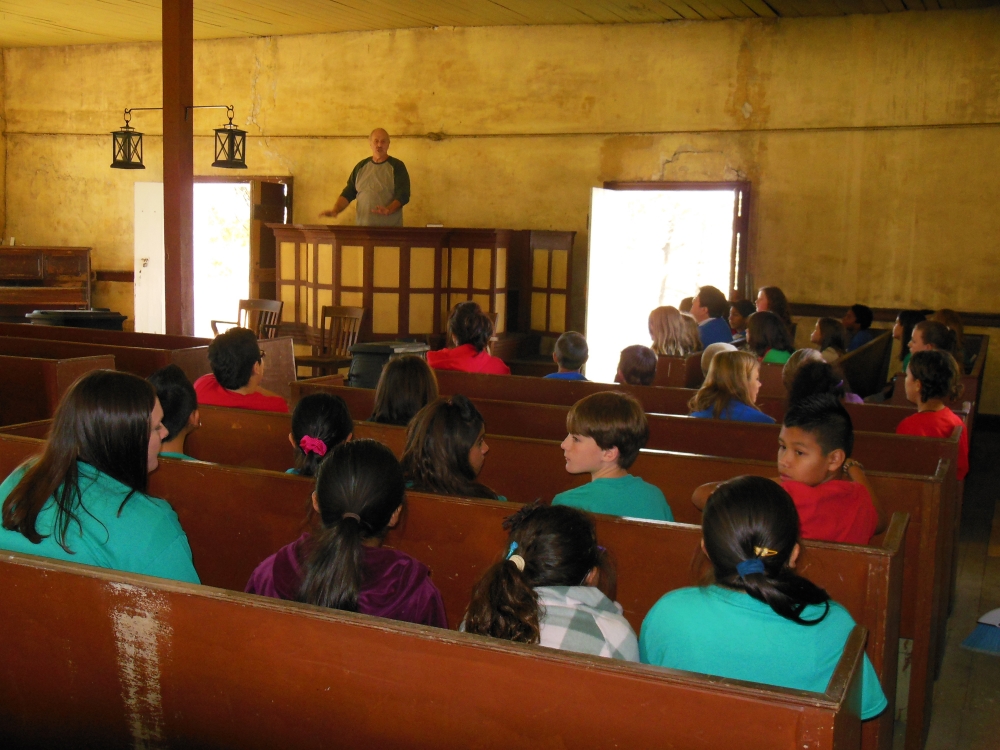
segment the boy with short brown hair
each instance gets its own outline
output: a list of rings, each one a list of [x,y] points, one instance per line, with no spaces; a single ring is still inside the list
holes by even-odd
[[[609,391],[592,394],[576,403],[567,416],[568,435],[561,445],[566,461],[566,470],[572,474],[590,473],[591,481],[587,484],[556,495],[552,505],[566,505],[594,513],[673,522],[673,514],[661,490],[628,472],[648,438],[648,423],[641,404],[629,394]]]

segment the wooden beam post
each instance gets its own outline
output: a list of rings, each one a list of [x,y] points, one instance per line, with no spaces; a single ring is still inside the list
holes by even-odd
[[[194,335],[193,246],[193,112],[185,109],[193,105],[193,0],[162,0],[163,150],[165,282],[165,298],[166,334]]]

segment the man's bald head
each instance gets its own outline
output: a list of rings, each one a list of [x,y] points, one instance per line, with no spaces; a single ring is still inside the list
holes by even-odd
[[[369,143],[372,150],[373,160],[376,163],[382,163],[387,159],[390,140],[389,134],[383,128],[377,128],[370,133]]]

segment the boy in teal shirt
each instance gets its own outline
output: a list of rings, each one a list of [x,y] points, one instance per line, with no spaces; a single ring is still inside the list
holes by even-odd
[[[590,473],[592,482],[554,496],[553,505],[566,505],[594,513],[662,521],[674,521],[673,514],[662,492],[656,487],[627,472],[648,440],[648,423],[641,405],[632,395],[620,392],[608,391],[590,395],[576,403],[567,416],[568,435],[561,445],[566,461],[566,470],[572,474]]]

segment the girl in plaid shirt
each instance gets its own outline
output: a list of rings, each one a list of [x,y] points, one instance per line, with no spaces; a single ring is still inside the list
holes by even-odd
[[[639,660],[638,642],[634,631],[623,615],[621,606],[613,600],[615,588],[615,571],[606,551],[598,545],[594,523],[590,516],[572,507],[528,505],[506,520],[504,525],[511,535],[506,559],[493,565],[475,587],[463,626],[464,631],[525,643],[631,661]]]

